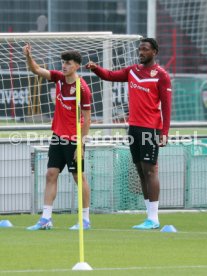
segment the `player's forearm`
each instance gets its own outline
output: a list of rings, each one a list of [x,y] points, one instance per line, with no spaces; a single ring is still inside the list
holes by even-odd
[[[27,62],[30,72],[31,70],[34,74],[38,74],[38,70],[40,67],[35,61],[32,57],[31,54],[29,55],[27,55],[26,60],[27,58]]]
[[[128,77],[125,71],[124,70],[112,71],[106,69],[99,66],[97,66],[93,71],[96,75],[100,77],[101,79],[109,81],[124,82],[128,80]]]
[[[163,123],[163,127],[162,134],[164,135],[168,135],[169,130],[170,126],[171,112],[171,93],[168,93],[168,96],[164,99],[166,100],[161,101],[162,111]]]
[[[82,140],[82,144],[84,144],[86,139],[87,134],[88,135],[90,127],[91,122],[90,118],[86,118],[88,119],[85,119],[81,129]]]
[[[162,133],[163,135],[167,135],[168,136],[169,129],[170,127],[170,112],[165,112],[165,115],[163,117],[163,128]]]

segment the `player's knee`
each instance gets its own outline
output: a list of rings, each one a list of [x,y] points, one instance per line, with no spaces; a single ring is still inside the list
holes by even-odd
[[[84,173],[82,173],[82,184],[83,186],[87,185],[86,179]],[[77,185],[78,183],[78,177],[77,173],[73,173],[72,175],[73,175],[74,180],[76,183]]]
[[[47,171],[46,176],[47,182],[49,182],[56,181],[58,177],[59,171],[58,173],[58,169],[49,168]]]
[[[155,169],[153,168],[155,167],[150,167],[143,169],[143,171],[145,180],[147,177],[147,179],[150,178],[157,176],[155,175],[157,174]]]

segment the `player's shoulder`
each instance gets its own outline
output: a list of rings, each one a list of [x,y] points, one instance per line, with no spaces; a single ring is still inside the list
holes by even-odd
[[[139,71],[138,65],[136,64],[132,64],[134,65],[131,65],[127,67],[126,66],[123,70],[127,73],[125,74],[129,74],[132,70],[135,74],[138,70]]]
[[[156,66],[156,71],[157,69],[160,78],[165,78],[170,79],[170,77],[168,73],[163,67],[158,64]]]
[[[65,78],[62,72],[57,70],[49,70],[51,77],[52,81],[54,79],[56,81],[60,80],[63,81],[65,80]]]
[[[158,73],[159,82],[160,81],[165,81],[170,82],[171,80],[170,81],[170,76],[166,70],[161,66],[158,64],[157,63],[156,69]]]
[[[88,87],[88,85],[85,80],[81,77],[80,79],[80,83],[82,88]]]
[[[90,89],[86,81],[85,81],[81,76],[80,81],[81,88],[83,92],[88,91],[90,92]]]
[[[138,64],[134,64],[132,65],[131,65],[125,68],[125,70],[130,71],[131,70],[136,71],[138,68]]]

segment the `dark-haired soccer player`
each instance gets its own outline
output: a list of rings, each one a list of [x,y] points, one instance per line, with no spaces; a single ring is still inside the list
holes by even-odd
[[[86,66],[87,69],[91,69],[94,73],[104,80],[120,82],[128,82],[129,106],[129,133],[134,139],[134,143],[130,147],[131,154],[141,180],[144,199],[147,211],[147,219],[141,224],[132,227],[136,229],[154,229],[160,227],[158,216],[158,210],[160,186],[158,176],[157,163],[159,146],[165,146],[168,139],[168,133],[170,125],[171,101],[171,82],[169,76],[165,70],[156,63],[155,58],[158,53],[158,45],[155,39],[151,38],[145,38],[141,40],[138,50],[140,64],[135,64],[117,71],[110,71],[100,67],[91,61]]]
[[[31,230],[50,229],[52,226],[52,212],[53,202],[55,199],[57,191],[57,180],[59,175],[67,164],[68,169],[72,174],[76,183],[77,183],[76,142],[76,79],[79,77],[77,71],[80,67],[81,61],[82,59],[80,53],[76,51],[66,51],[61,54],[62,64],[62,72],[54,70],[48,70],[40,67],[31,56],[31,46],[28,44],[23,47],[23,51],[26,57],[29,69],[35,74],[56,83],[56,102],[54,116],[52,124],[53,135],[50,144],[48,156],[49,156],[47,173],[46,174],[46,186],[45,190],[43,212],[41,218],[36,224],[26,229]],[[81,89],[82,133],[82,137],[88,134],[90,125],[91,111],[91,93],[89,88],[85,81],[81,78]],[[83,225],[84,229],[90,229],[89,210],[90,192],[88,184],[84,174],[82,179],[83,183]],[[79,224],[76,224],[69,229],[74,230],[79,230]]]

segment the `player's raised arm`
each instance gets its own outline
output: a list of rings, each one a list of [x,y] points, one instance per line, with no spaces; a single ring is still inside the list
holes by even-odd
[[[97,68],[97,64],[92,61],[88,62],[86,65],[86,69],[89,69],[93,71]]]
[[[108,70],[99,66],[95,63],[91,61],[90,62],[86,64],[86,69],[90,69],[91,70],[98,76],[102,79],[104,80],[118,82],[127,82],[128,80],[128,75],[130,68],[131,67],[124,68],[120,70],[114,71]]]
[[[47,79],[47,80],[51,80],[51,76],[49,70],[46,69],[39,66],[32,57],[31,50],[31,46],[30,44],[26,44],[23,48],[23,52],[26,57],[27,63],[30,70],[35,74],[37,74],[37,75]]]

